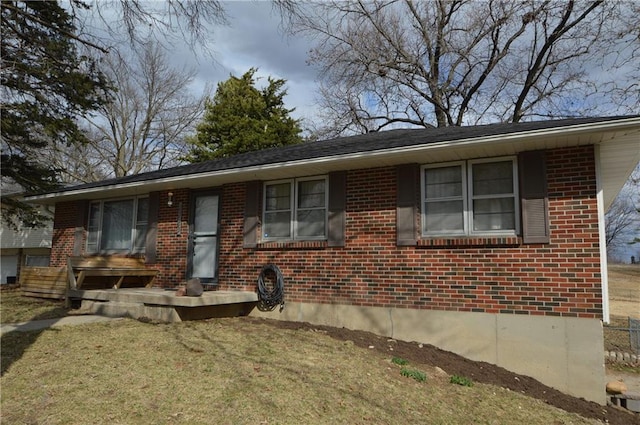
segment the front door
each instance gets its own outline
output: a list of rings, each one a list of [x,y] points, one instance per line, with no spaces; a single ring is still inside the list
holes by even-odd
[[[207,193],[195,193],[192,198],[189,225],[189,247],[188,278],[199,278],[203,284],[210,283],[216,283],[217,279],[219,223],[219,198],[218,194],[207,192]]]

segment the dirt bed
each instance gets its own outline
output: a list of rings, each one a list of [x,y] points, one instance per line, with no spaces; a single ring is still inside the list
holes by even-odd
[[[266,319],[247,318],[245,319],[266,322],[275,327],[287,329],[303,329],[319,331],[339,340],[346,341],[353,341],[357,346],[378,351],[387,357],[391,351],[396,356],[408,360],[412,363],[441,368],[449,375],[465,376],[477,382],[496,385],[542,400],[549,404],[569,412],[574,412],[584,417],[597,419],[609,424],[622,425],[640,424],[640,414],[633,414],[615,407],[604,406],[568,395],[542,384],[532,378],[516,374],[500,367],[484,362],[476,362],[446,351],[441,350],[431,345],[420,345],[414,342],[406,342],[388,339],[368,332],[313,325],[308,323],[290,322]]]

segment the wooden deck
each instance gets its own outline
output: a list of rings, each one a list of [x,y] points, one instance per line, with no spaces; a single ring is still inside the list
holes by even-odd
[[[200,297],[176,296],[176,292],[159,288],[121,288],[119,289],[69,289],[69,296],[70,300],[80,300],[82,309],[94,314],[100,314],[113,317],[130,317],[138,319],[147,319],[152,321],[169,322],[203,319],[217,317],[247,315],[255,306],[258,300],[257,294],[253,292],[233,291],[205,291]]]
[[[95,256],[89,257],[71,256],[67,258],[67,265],[69,284],[70,289],[80,289],[84,281],[87,277],[93,277],[98,279],[104,284],[105,281],[109,282],[108,286],[118,290],[126,278],[134,278],[141,279],[144,287],[151,288],[156,276],[160,271],[146,267],[143,259],[139,258],[135,258],[111,256]]]

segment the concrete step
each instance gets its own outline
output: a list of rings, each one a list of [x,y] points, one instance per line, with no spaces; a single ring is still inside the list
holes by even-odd
[[[630,393],[623,394],[610,395],[611,401],[613,405],[622,407],[633,412],[640,413],[640,394]]]
[[[81,309],[90,313],[108,317],[127,317],[137,319],[147,319],[152,321],[165,322],[178,322],[182,321],[181,317],[173,306],[161,306],[157,305],[149,306],[142,303],[130,302],[82,300]]]
[[[182,296],[176,296],[176,291],[164,290],[161,288],[122,288],[120,289],[76,290],[69,290],[69,297],[86,300],[105,301],[111,301],[135,303],[141,303],[151,305],[176,306],[183,307],[197,307],[240,303],[255,302],[259,301],[256,292],[240,291],[205,291],[200,297]]]

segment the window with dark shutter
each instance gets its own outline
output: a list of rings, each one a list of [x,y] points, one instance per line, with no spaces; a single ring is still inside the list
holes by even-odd
[[[421,167],[421,234],[426,237],[487,236],[515,236],[519,231],[519,212],[517,166],[516,157],[487,158],[425,165]]]
[[[549,243],[550,238],[547,185],[546,172],[546,158],[545,151],[530,151],[519,154],[520,187],[522,220],[522,230],[523,242],[528,244],[537,243]]]
[[[263,187],[263,206],[260,241],[282,241],[327,240],[328,202],[328,176],[314,176],[308,177],[266,182]]]

